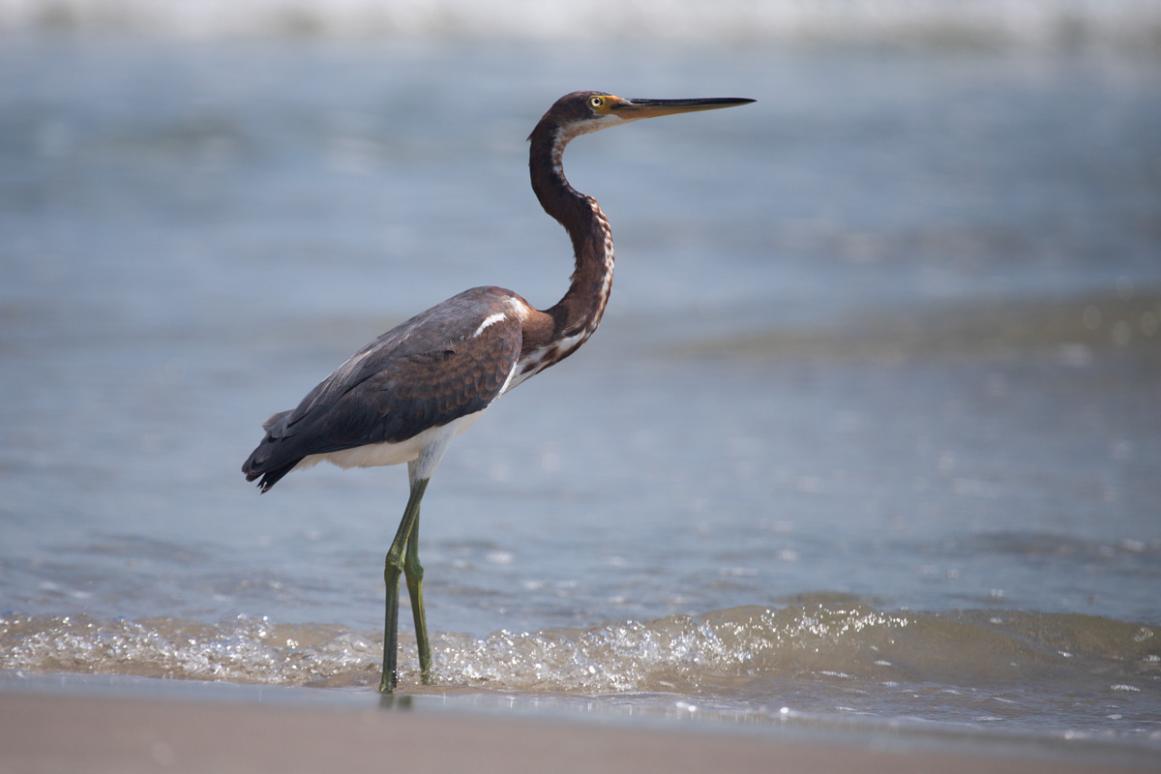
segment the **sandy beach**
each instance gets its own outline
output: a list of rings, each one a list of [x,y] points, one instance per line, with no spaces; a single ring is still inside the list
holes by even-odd
[[[808,772],[860,771],[901,773],[938,771],[944,774],[981,771],[1022,773],[1157,770],[1102,761],[1085,762],[1056,757],[994,755],[984,748],[977,754],[928,748],[888,749],[871,741],[837,743],[747,735],[617,727],[454,713],[363,710],[115,697],[80,697],[8,694],[0,696],[0,770],[7,772],[218,772],[288,772],[344,769],[369,770],[390,766],[393,770],[502,772],[527,771]]]

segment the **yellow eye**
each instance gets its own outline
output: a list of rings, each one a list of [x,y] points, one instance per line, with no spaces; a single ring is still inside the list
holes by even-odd
[[[591,107],[596,108],[601,108],[604,103],[604,98],[599,96],[594,96],[590,98],[590,103]]]

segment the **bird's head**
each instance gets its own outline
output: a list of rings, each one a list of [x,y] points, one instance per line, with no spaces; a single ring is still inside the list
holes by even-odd
[[[543,116],[538,126],[557,130],[567,139],[583,134],[641,119],[730,107],[751,103],[752,99],[742,98],[643,99],[639,98],[627,99],[606,92],[596,91],[579,91],[565,95],[555,102]]]

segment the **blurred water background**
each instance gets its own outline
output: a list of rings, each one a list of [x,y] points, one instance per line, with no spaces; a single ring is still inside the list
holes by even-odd
[[[374,684],[380,638],[382,557],[407,497],[402,469],[295,473],[262,498],[237,473],[267,414],[289,407],[353,350],[417,311],[474,284],[501,284],[546,307],[563,293],[571,267],[567,238],[538,208],[527,184],[525,135],[556,96],[578,88],[607,89],[625,96],[750,96],[749,108],[653,122],[578,140],[565,164],[575,186],[599,197],[614,226],[620,263],[603,329],[578,355],[509,395],[451,449],[425,500],[423,555],[439,685],[460,689],[606,697],[596,711],[714,712],[761,723],[797,716],[1161,746],[1161,13],[1154,2],[874,2],[576,5],[549,11],[520,2],[430,4],[3,0],[0,14],[0,666],[7,674],[68,671],[346,687]],[[415,681],[411,640],[405,640],[404,683]]]

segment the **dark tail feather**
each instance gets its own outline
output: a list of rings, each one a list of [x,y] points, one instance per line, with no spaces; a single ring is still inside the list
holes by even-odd
[[[268,434],[242,466],[242,471],[248,482],[260,478],[258,485],[261,492],[265,493],[294,468],[302,459],[301,455],[286,454],[286,450],[276,448],[286,442],[273,438]]]
[[[294,468],[300,460],[297,460],[285,466],[258,473],[247,474],[247,480],[251,481],[260,476],[258,486],[261,492],[265,493]]]

